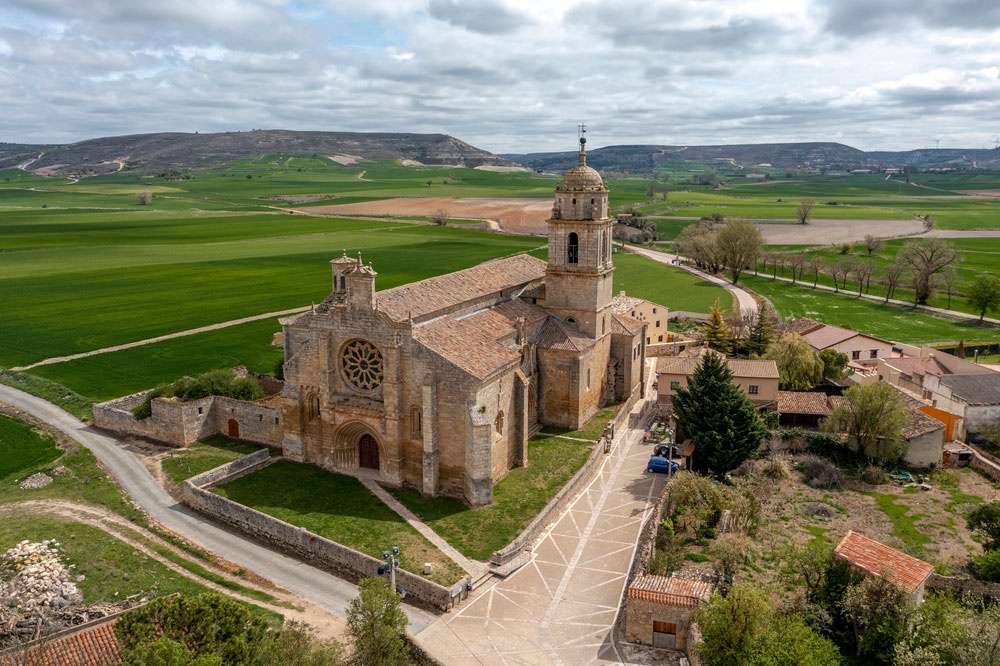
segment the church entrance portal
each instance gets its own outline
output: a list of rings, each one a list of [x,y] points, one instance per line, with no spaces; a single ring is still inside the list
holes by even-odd
[[[379,458],[379,453],[377,441],[370,435],[366,434],[361,436],[359,443],[359,467],[364,468],[378,470],[380,469]]]

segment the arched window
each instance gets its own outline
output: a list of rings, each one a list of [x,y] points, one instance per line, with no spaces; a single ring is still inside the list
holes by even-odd
[[[579,241],[578,234],[574,232],[570,232],[568,239],[568,256],[567,261],[571,264],[577,264],[579,260]]]
[[[502,435],[504,426],[504,415],[501,410],[497,415],[495,422],[495,428],[498,435]]]

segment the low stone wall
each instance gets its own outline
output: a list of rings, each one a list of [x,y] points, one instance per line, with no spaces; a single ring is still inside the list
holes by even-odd
[[[546,506],[528,525],[513,542],[503,549],[494,553],[490,561],[492,571],[501,575],[507,575],[515,569],[506,566],[519,557],[526,548],[535,540],[554,518],[564,510],[582,488],[593,479],[606,453],[602,446],[596,445],[584,464],[559,492],[552,498]],[[627,430],[620,426],[628,417],[632,407],[639,396],[637,388],[630,397],[619,409],[609,423],[616,423],[614,444],[618,442]],[[527,563],[526,558],[521,564]]]
[[[973,455],[969,466],[974,470],[996,481],[1000,481],[1000,460],[978,447],[974,445],[966,443],[966,447],[972,451]]]
[[[382,561],[359,552],[258,511],[209,492],[206,488],[228,482],[268,464],[269,450],[262,450],[191,478],[183,483],[182,494],[184,504],[197,511],[222,522],[253,538],[276,546],[283,551],[351,580],[376,576]],[[396,573],[397,586],[417,600],[439,609],[448,610],[465,597],[467,579],[463,579],[450,589],[399,568]]]
[[[212,396],[184,403],[158,397],[151,402],[151,416],[143,420],[136,419],[131,410],[142,402],[151,391],[146,391],[114,400],[93,405],[93,425],[113,432],[146,438],[179,446],[187,446],[210,436],[220,434],[279,448],[283,439],[282,411],[260,402],[249,402],[218,396]]]
[[[1000,583],[993,583],[969,579],[962,579],[935,574],[931,574],[925,584],[925,589],[950,590],[957,598],[967,594],[973,596],[994,599],[1000,599]]]

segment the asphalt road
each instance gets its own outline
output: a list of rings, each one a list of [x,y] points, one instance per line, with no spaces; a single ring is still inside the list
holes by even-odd
[[[294,594],[310,601],[339,617],[345,617],[349,601],[357,596],[357,588],[350,583],[228,531],[176,502],[160,486],[137,457],[123,447],[121,442],[90,427],[51,403],[14,388],[0,384],[0,401],[10,404],[53,426],[91,450],[126,492],[156,521],[165,527],[207,550],[265,578]],[[437,615],[414,607],[403,605],[410,621],[410,632],[419,633],[437,619]]]

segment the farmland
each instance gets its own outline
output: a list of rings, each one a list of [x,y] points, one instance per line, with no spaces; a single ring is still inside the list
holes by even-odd
[[[553,175],[443,167],[403,167],[388,161],[340,165],[321,155],[266,155],[199,172],[140,177],[127,171],[82,179],[45,178],[14,170],[0,171],[0,358],[0,368],[27,366],[47,358],[74,354],[317,303],[329,293],[328,261],[345,251],[373,264],[380,290],[524,251],[545,257],[545,239],[489,233],[460,225],[436,226],[401,214],[347,217],[316,214],[327,206],[406,197],[548,199],[559,179]],[[955,230],[1000,228],[1000,202],[988,197],[961,194],[996,187],[997,181],[979,174],[930,175],[925,188],[878,176],[736,183],[725,189],[700,188],[675,172],[664,182],[633,178],[609,180],[613,209],[641,208],[654,222],[660,235],[669,239],[702,214],[749,218],[766,223],[792,220],[800,198],[815,197],[814,219],[869,221],[876,232],[879,224],[911,223],[917,215],[933,215],[936,234]],[[34,368],[29,372],[95,400],[111,398],[188,374],[239,364],[268,373],[280,362],[281,352],[269,344],[278,322],[268,319],[116,352]],[[662,303],[673,310],[706,311],[718,297],[725,308],[729,302],[719,288],[638,257],[617,253],[614,289]],[[994,269],[1000,238],[958,238],[964,256],[954,287],[953,307],[967,310],[960,292],[977,272]],[[933,320],[926,331],[908,312],[902,324],[893,317],[897,340],[918,341],[968,337]],[[782,282],[760,286],[778,304],[789,293],[782,315],[796,314],[807,301]],[[891,241],[870,262],[889,263],[903,241]],[[650,201],[646,190],[669,190],[665,200]],[[801,250],[832,256],[836,250],[821,246]],[[931,305],[944,305],[946,296],[938,293]],[[148,192],[152,198],[144,205],[136,194]],[[859,316],[863,324],[877,314]]]

